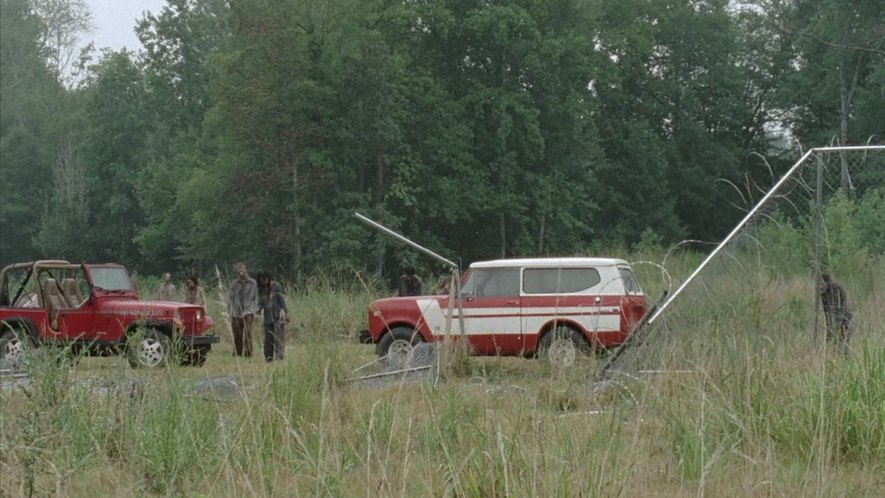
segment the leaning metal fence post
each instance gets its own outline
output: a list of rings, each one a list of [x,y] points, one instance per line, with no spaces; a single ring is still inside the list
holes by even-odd
[[[814,241],[815,257],[814,305],[813,338],[815,347],[819,347],[821,343],[820,338],[820,317],[821,299],[819,288],[822,272],[821,250],[822,242],[823,208],[822,204],[823,170],[823,162],[821,154],[816,154],[816,183],[815,216],[815,237]]]
[[[358,213],[354,213],[357,218],[373,227],[430,256],[445,264],[454,272],[457,279],[456,285],[457,293],[457,299],[459,311],[459,319],[460,333],[463,337],[465,330],[463,314],[462,299],[460,288],[460,271],[457,264],[418,244],[398,233]]]

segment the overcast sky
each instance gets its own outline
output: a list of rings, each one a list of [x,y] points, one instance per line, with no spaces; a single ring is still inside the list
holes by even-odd
[[[136,51],[142,48],[134,32],[136,19],[143,17],[143,12],[148,11],[158,13],[165,4],[165,0],[86,0],[92,14],[94,28],[92,33],[83,35],[82,40],[84,45],[91,41],[95,42],[96,49],[107,48],[118,50],[124,47],[130,50]]]

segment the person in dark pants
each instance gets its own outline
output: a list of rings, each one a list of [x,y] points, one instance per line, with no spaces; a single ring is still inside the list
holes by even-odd
[[[822,273],[819,285],[820,296],[827,327],[827,342],[836,345],[842,349],[847,350],[853,324],[853,317],[848,305],[847,294],[843,286],[834,281],[828,273]]]
[[[245,263],[237,263],[234,267],[238,277],[231,281],[228,293],[228,312],[231,322],[234,344],[234,356],[252,357],[252,331],[255,315],[259,310],[257,282],[249,276]]]
[[[281,285],[272,279],[271,275],[267,272],[259,272],[257,276],[259,302],[259,306],[263,314],[264,343],[263,352],[266,361],[283,360],[285,347],[285,328],[288,318],[284,292]]]
[[[399,280],[399,297],[408,296],[418,296],[422,295],[423,290],[422,288],[423,284],[420,278],[415,274],[416,272],[414,266],[409,265],[404,268],[404,273]]]

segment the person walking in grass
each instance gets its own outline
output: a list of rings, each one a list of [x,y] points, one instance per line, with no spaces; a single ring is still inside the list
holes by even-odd
[[[160,286],[157,291],[156,299],[159,301],[174,301],[175,297],[175,287],[172,281],[172,277],[171,273],[167,272],[163,274],[163,282]]]
[[[847,294],[843,286],[833,280],[829,273],[822,273],[819,285],[820,296],[827,327],[827,342],[847,350],[853,326],[853,315],[849,309]]]
[[[237,276],[230,284],[228,295],[228,312],[231,322],[234,344],[234,356],[252,357],[252,331],[255,314],[259,311],[258,290],[256,281],[249,276],[246,265],[241,262],[234,266]]]
[[[186,290],[185,297],[185,303],[197,305],[205,307],[206,302],[204,289],[199,284],[198,277],[191,275],[185,281]]]
[[[259,302],[259,306],[263,314],[264,333],[263,337],[264,343],[263,351],[265,360],[269,362],[284,359],[286,332],[285,328],[288,320],[285,296],[281,285],[272,279],[271,275],[267,272],[259,272],[257,276]]]

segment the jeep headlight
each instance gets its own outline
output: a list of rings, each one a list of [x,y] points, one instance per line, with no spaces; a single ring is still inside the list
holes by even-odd
[[[201,321],[203,316],[203,312],[200,308],[200,310],[197,310],[195,315],[196,321]]]

